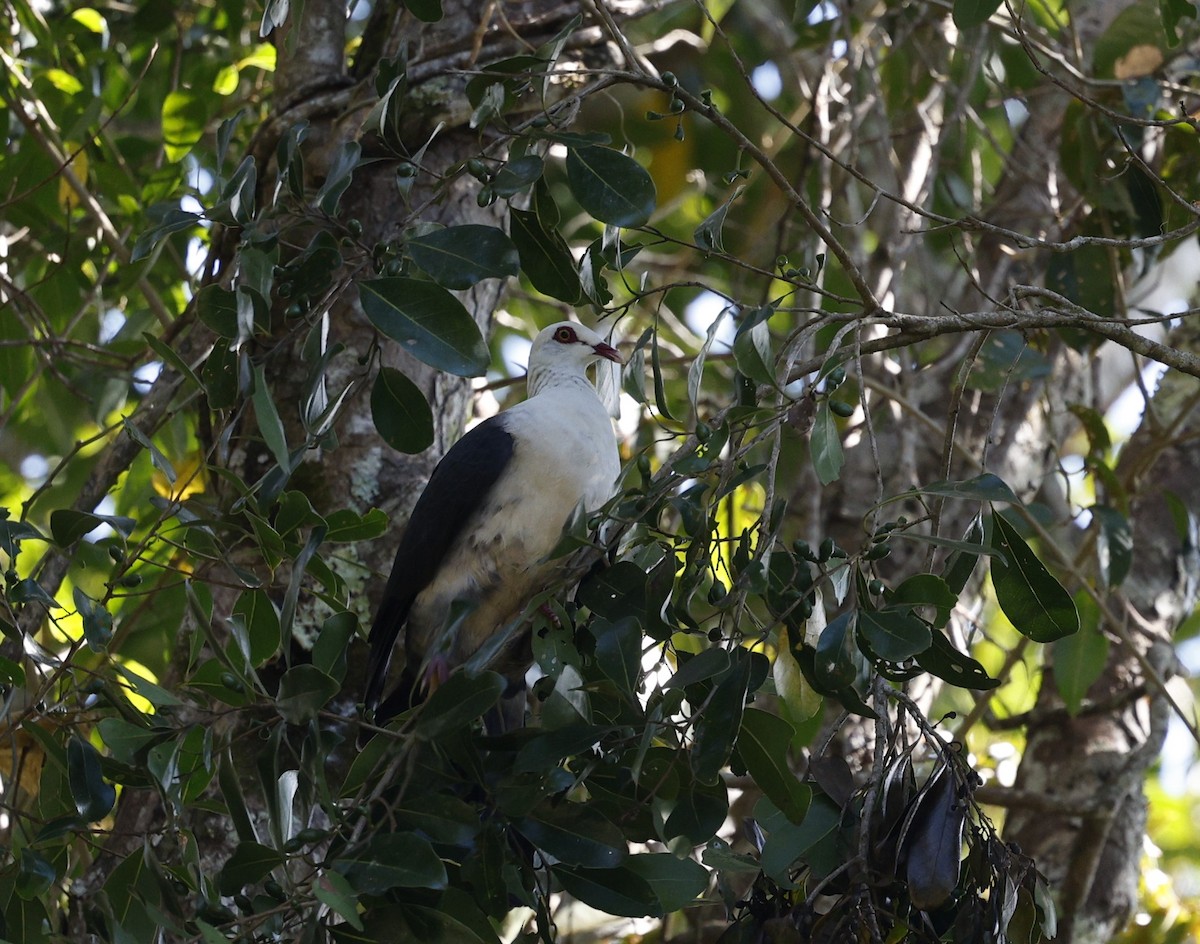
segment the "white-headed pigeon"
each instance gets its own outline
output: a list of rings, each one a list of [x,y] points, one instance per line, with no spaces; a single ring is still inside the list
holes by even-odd
[[[620,468],[617,444],[609,412],[587,374],[589,366],[603,359],[620,364],[620,354],[594,331],[574,322],[558,322],[539,332],[529,355],[526,400],[474,427],[452,446],[435,469],[408,522],[369,637],[368,678],[364,702],[369,716],[380,724],[421,698],[423,690],[443,680],[452,668],[463,663],[520,614],[532,596],[550,586],[563,568],[563,559],[547,560],[576,509],[593,512],[613,496]],[[519,633],[491,661],[516,689],[529,663]],[[403,633],[406,665],[395,692],[383,700],[393,649]]]

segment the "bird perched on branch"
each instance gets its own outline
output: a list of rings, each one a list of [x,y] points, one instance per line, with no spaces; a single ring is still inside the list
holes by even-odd
[[[543,329],[534,340],[529,357],[526,400],[474,427],[454,444],[438,464],[412,512],[369,636],[368,678],[364,702],[369,716],[379,724],[416,702],[517,617],[531,597],[551,583],[563,567],[563,560],[547,560],[576,509],[591,513],[614,495],[620,464],[610,413],[586,372],[601,359],[621,364],[619,353],[592,330],[572,322],[560,322]],[[530,660],[521,660],[519,636],[500,649],[492,665],[510,677],[510,688],[518,687]],[[395,692],[383,699],[393,652],[403,630],[405,666]]]

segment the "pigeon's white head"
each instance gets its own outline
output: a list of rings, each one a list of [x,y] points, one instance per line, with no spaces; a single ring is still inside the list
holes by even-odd
[[[569,321],[562,321],[544,328],[534,339],[529,357],[527,382],[529,395],[534,395],[546,387],[566,383],[576,383],[581,379],[587,383],[587,369],[592,364],[604,359],[620,366],[622,362],[618,351],[597,333],[583,325]]]

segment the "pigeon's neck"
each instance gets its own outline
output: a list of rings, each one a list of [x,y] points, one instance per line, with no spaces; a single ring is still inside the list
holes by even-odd
[[[586,390],[592,395],[598,397],[595,387],[586,375],[578,370],[555,365],[531,367],[527,376],[527,396],[532,397],[551,390]]]

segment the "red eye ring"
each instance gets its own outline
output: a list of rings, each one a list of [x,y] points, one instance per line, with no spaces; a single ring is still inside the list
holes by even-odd
[[[573,343],[577,341],[577,337],[573,329],[567,326],[562,326],[556,330],[554,336],[555,340],[561,343]]]

